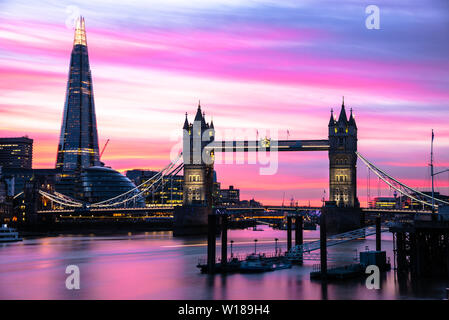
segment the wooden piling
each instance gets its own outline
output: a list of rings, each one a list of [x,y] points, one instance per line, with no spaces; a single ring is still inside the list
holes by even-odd
[[[221,247],[221,262],[222,266],[225,266],[227,263],[227,237],[228,221],[228,217],[225,213],[223,216],[222,214],[222,233],[221,238],[222,242]]]
[[[290,251],[292,247],[292,218],[291,216],[287,216],[287,250]]]
[[[327,276],[327,243],[326,224],[325,213],[323,209],[321,213],[320,224],[320,250],[321,274],[321,278],[322,280],[326,280]]]
[[[378,215],[378,217],[376,217],[376,251],[381,251],[381,219]]]
[[[208,233],[207,254],[207,267],[208,273],[212,274],[215,272],[216,256],[216,223],[217,217],[215,214],[212,214],[208,215]]]
[[[304,244],[303,243],[303,219],[302,215],[298,215],[295,219],[295,244],[296,246]]]

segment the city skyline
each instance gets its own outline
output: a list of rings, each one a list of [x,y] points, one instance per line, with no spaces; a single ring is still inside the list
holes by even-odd
[[[431,41],[447,35],[447,29],[435,34],[435,28],[448,16],[430,7],[423,7],[428,17],[426,28],[413,21],[413,13],[402,8],[389,7],[384,17],[381,30],[365,30],[363,6],[354,4],[332,11],[318,12],[317,7],[327,2],[323,1],[316,5],[306,2],[298,11],[303,15],[308,12],[323,17],[331,13],[327,26],[335,19],[345,20],[337,29],[325,28],[306,21],[276,21],[276,12],[288,13],[285,4],[252,3],[270,17],[265,26],[254,16],[247,17],[246,7],[233,2],[229,7],[198,2],[191,4],[204,9],[192,14],[185,6],[175,2],[169,4],[180,9],[164,24],[160,24],[164,10],[156,6],[154,21],[137,19],[129,25],[123,25],[123,17],[137,10],[138,2],[118,15],[119,6],[98,18],[87,3],[78,5],[86,19],[91,65],[95,86],[100,148],[111,139],[102,161],[120,171],[161,167],[168,161],[172,134],[180,134],[186,111],[193,116],[199,98],[208,117],[212,115],[216,128],[279,129],[280,138],[289,131],[292,139],[326,139],[330,107],[338,111],[344,94],[347,107],[354,109],[359,129],[359,151],[388,172],[412,186],[429,187],[430,129],[435,129],[436,166],[449,167],[448,155],[449,137],[446,122],[449,110],[447,43],[440,41],[436,44]],[[4,98],[2,104],[1,136],[17,136],[28,135],[35,140],[34,168],[54,167],[73,31],[64,24],[67,17],[66,5],[54,5],[44,20],[27,14],[34,6],[5,4],[0,15],[4,21],[0,29],[1,75],[11,81],[0,82],[0,92]],[[271,177],[258,176],[258,166],[238,165],[216,165],[218,180],[225,185],[236,185],[241,191],[242,198],[254,198],[263,202],[280,203],[284,192],[288,200],[292,194],[300,202],[311,200],[313,205],[319,203],[328,183],[328,167],[327,152],[320,153],[280,154],[279,173]],[[365,197],[366,168],[358,166],[359,197],[363,205]],[[396,15],[403,24],[421,31],[406,33],[416,37],[402,39],[401,27],[391,19]],[[437,179],[437,190],[447,193],[448,175]],[[221,22],[212,26],[213,10],[221,10]],[[392,28],[394,32],[386,38],[382,34],[382,28]],[[349,36],[357,36],[355,44],[348,46]],[[194,19],[199,12],[204,15],[200,23]],[[383,51],[374,51],[376,43],[383,45]],[[327,52],[319,51],[331,41]],[[7,17],[13,13],[19,17],[12,20]],[[39,110],[37,116],[29,110]],[[372,197],[378,194],[372,187]],[[266,9],[273,8],[273,15]]]

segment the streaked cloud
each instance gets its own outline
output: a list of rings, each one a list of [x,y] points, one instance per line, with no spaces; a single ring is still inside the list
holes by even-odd
[[[87,34],[101,148],[107,138],[111,139],[102,161],[121,171],[134,168],[160,168],[168,161],[170,149],[180,132],[185,112],[193,113],[200,98],[207,117],[213,116],[215,126],[221,129],[278,129],[281,139],[290,130],[290,138],[309,139],[326,138],[330,107],[338,111],[344,94],[347,107],[354,109],[359,129],[359,150],[371,160],[398,178],[417,186],[428,186],[427,170],[430,130],[435,129],[438,166],[447,166],[449,138],[447,123],[449,112],[449,6],[446,1],[432,0],[413,4],[404,0],[378,2],[381,12],[381,30],[374,31],[364,28],[364,1],[342,0],[337,7],[329,0],[305,1],[174,1],[42,1],[37,4],[20,0],[0,2],[0,136],[28,135],[35,140],[34,165],[38,167],[54,167],[63,107],[73,34],[66,26],[70,6],[76,6],[86,18]],[[283,195],[319,205],[327,180],[327,154],[280,155],[279,173],[269,178],[258,175],[258,167],[249,165],[217,166],[218,177],[225,187],[230,184],[242,188],[242,197],[280,203]],[[366,192],[365,169],[359,165],[359,195],[363,204]],[[437,186],[448,194],[448,178],[442,175]]]

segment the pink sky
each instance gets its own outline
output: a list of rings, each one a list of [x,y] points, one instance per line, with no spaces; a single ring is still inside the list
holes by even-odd
[[[282,3],[255,2],[247,6],[236,2],[225,6],[221,3],[194,1],[191,8],[173,1],[166,7],[159,7],[156,1],[150,15],[146,15],[146,4],[137,2],[125,8],[80,2],[79,8],[86,18],[87,36],[101,149],[106,141],[111,139],[102,159],[106,164],[122,172],[134,168],[162,168],[169,160],[169,153],[181,132],[185,111],[192,119],[199,98],[209,120],[212,115],[216,129],[279,129],[279,138],[286,138],[286,129],[292,139],[326,139],[330,108],[339,111],[343,94],[347,108],[353,108],[359,130],[359,151],[381,168],[414,187],[429,188],[430,129],[435,129],[436,166],[449,167],[449,130],[447,125],[449,113],[449,69],[447,35],[448,14],[427,7],[410,15],[406,2],[387,9],[382,30],[365,30],[364,11],[352,2],[340,9],[327,9],[325,0],[293,9]],[[62,115],[73,34],[73,30],[66,27],[66,4],[56,4],[38,16],[29,13],[45,9],[30,5],[5,2],[0,15],[0,136],[28,136],[34,139],[34,168],[54,167]],[[242,199],[254,198],[267,203],[281,203],[284,192],[287,200],[293,197],[301,204],[319,204],[324,190],[328,188],[328,162],[326,153],[293,153],[280,155],[279,172],[273,176],[260,176],[258,165],[216,165],[218,180],[226,187],[231,184],[240,189]],[[359,162],[358,191],[362,205],[366,204],[366,168]],[[443,174],[437,178],[437,190],[448,194],[449,174]],[[383,185],[378,192],[377,181],[372,178],[372,196],[393,194]],[[330,27],[332,19],[336,19],[336,27]],[[324,12],[318,12],[315,6],[322,6]],[[284,14],[284,20],[277,19],[279,13]],[[418,18],[426,27],[416,24]],[[320,15],[331,17],[324,21]]]

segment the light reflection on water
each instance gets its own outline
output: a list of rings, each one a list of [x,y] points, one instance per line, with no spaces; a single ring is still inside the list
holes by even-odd
[[[410,299],[442,299],[445,295],[444,288],[449,287],[449,281],[426,280],[422,281],[399,281],[393,271],[386,273],[382,278],[380,290],[366,290],[364,279],[357,279],[325,285],[310,280],[309,273],[318,261],[306,261],[304,266],[262,274],[203,275],[195,267],[199,259],[206,255],[206,237],[173,238],[170,231],[111,236],[77,235],[69,235],[25,240],[19,243],[0,244],[0,299]],[[275,238],[279,238],[278,247],[286,251],[286,231],[272,229],[261,225],[264,231],[242,230],[230,230],[228,236],[228,241],[233,240],[233,254],[254,252],[254,239],[258,239],[256,251],[270,253],[275,251]],[[344,254],[350,260],[367,246],[371,249],[375,248],[375,237],[369,237],[365,240],[355,241],[328,248],[329,255]],[[78,265],[81,272],[81,290],[66,290],[65,285],[65,267],[71,264]],[[383,233],[382,246],[393,263],[392,243],[391,234]],[[319,231],[304,231],[305,241],[315,240],[319,238]],[[220,252],[220,239],[217,237],[217,256]]]

